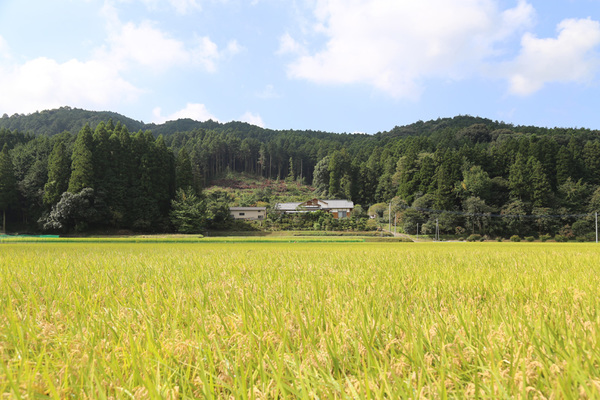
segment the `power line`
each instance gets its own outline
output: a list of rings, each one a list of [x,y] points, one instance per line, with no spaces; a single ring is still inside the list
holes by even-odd
[[[590,217],[594,216],[594,213],[576,214],[508,214],[486,213],[471,213],[460,211],[441,210],[419,207],[414,207],[402,205],[400,203],[399,207],[405,210],[412,210],[437,214],[443,214],[441,213],[463,216],[472,216],[498,218],[520,218],[529,219],[552,218],[558,219],[559,218],[577,218]]]

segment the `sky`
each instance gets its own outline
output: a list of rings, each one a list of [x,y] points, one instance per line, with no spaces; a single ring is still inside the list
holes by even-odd
[[[101,111],[113,111],[141,121],[159,123],[180,118],[200,120],[243,121],[266,128],[375,133],[419,121],[469,114],[518,125],[600,128],[600,0],[142,0],[0,0],[0,114],[25,114],[65,106]]]

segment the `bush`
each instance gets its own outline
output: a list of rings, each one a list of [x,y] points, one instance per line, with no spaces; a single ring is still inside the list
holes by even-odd
[[[499,235],[496,239],[497,242],[502,242],[503,240],[504,239],[500,236]]]
[[[568,238],[566,236],[562,235],[556,235],[554,239],[555,239],[556,242],[567,242],[568,240]]]
[[[574,235],[578,237],[585,237],[587,233],[594,229],[590,221],[582,219],[577,221],[573,224],[571,228]]]
[[[584,236],[577,236],[576,239],[577,242],[586,242],[587,240],[588,239]]]
[[[566,241],[570,240],[575,238],[575,235],[572,230],[570,225],[566,225],[560,229],[559,234],[561,236],[565,236],[567,240]]]
[[[528,242],[532,242],[536,239],[532,236],[528,236],[524,238],[526,239],[525,240]]]
[[[548,240],[552,238],[551,235],[545,234],[546,235],[542,235],[541,234],[540,239],[542,242],[546,242]]]
[[[596,240],[596,233],[594,232],[590,232],[585,235],[584,235],[587,241],[591,242],[595,242]]]
[[[513,242],[520,242],[521,240],[521,239],[518,235],[514,235],[510,237],[510,241]]]
[[[466,238],[467,242],[471,242],[480,241],[482,239],[481,235],[477,234],[472,234]]]

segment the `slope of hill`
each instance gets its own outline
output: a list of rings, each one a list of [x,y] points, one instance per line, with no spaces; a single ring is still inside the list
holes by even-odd
[[[168,121],[162,124],[148,123],[138,121],[118,113],[109,111],[92,111],[68,107],[62,107],[57,109],[40,111],[29,114],[15,114],[11,116],[4,114],[0,120],[0,129],[4,129],[37,135],[45,135],[52,136],[66,131],[77,133],[85,124],[89,124],[93,129],[101,122],[106,122],[112,119],[114,123],[120,122],[127,127],[130,132],[150,130],[155,136],[162,135],[167,136],[177,132],[189,132],[200,129],[211,130],[234,131],[244,133],[252,131],[271,131],[247,123],[236,121],[222,123],[210,120],[201,122],[190,119],[179,119],[175,121]],[[420,121],[407,125],[395,127],[389,131],[376,133],[373,137],[388,138],[429,135],[447,128],[465,128],[475,124],[482,124],[492,130],[499,129],[515,129],[512,125],[480,117],[464,116],[458,116],[451,118],[440,118],[426,122]],[[289,131],[306,133],[316,138],[322,139],[331,136],[332,132],[291,130]],[[357,136],[353,135],[340,134],[344,136]]]
[[[6,191],[13,199],[5,208],[8,224],[26,224],[28,229],[40,229],[39,220],[52,229],[68,214],[71,227],[106,227],[152,231],[169,230],[169,209],[179,187],[207,188],[220,177],[236,173],[255,178],[221,182],[214,199],[228,198],[240,205],[279,201],[296,196],[301,200],[311,196],[313,189],[295,182],[311,183],[317,196],[348,199],[367,208],[373,204],[394,202],[420,211],[405,215],[404,229],[413,232],[416,225],[430,231],[439,224],[441,232],[466,232],[509,236],[515,233],[540,234],[548,232],[585,238],[592,225],[590,215],[600,210],[600,132],[584,129],[521,127],[477,117],[461,116],[411,124],[371,135],[334,133],[317,131],[271,130],[240,122],[219,123],[214,121],[198,122],[185,119],[158,125],[139,122],[115,113],[64,108],[25,115],[0,118],[0,148],[6,149],[0,157],[3,164],[1,182],[13,182]],[[79,211],[75,204],[95,204],[92,210]],[[87,123],[92,129],[79,129]],[[71,135],[58,134],[69,130]],[[534,220],[539,214],[546,218]]]
[[[38,135],[45,135],[52,136],[67,131],[72,133],[76,133],[86,124],[94,126],[103,121],[107,121],[111,119],[116,123],[118,121],[127,126],[130,131],[136,131],[145,128],[145,124],[114,112],[104,111],[99,112],[67,107],[62,107],[58,109],[46,110],[29,114],[15,114],[11,116],[4,114],[0,120],[0,128]]]

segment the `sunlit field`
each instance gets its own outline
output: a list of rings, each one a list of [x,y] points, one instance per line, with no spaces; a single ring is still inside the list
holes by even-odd
[[[453,244],[297,243],[0,243],[0,398],[144,399],[235,398],[594,398],[600,397],[600,326],[598,293],[600,286],[600,246],[588,244],[460,243]]]

